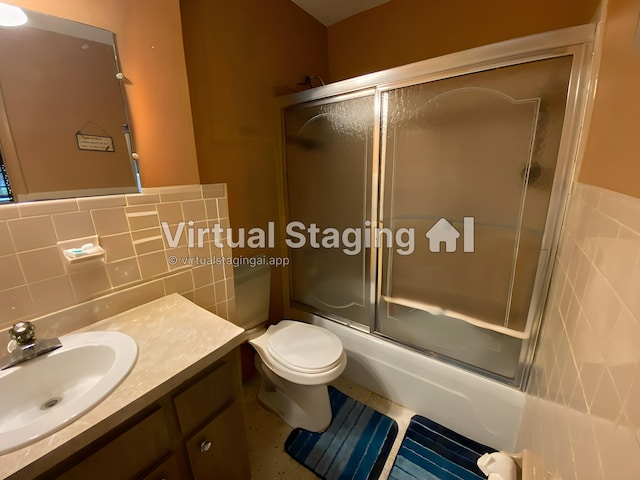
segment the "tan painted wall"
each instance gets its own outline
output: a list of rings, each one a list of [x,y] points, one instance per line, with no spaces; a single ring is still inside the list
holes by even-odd
[[[84,0],[68,0],[64,2],[52,2],[48,0],[14,0],[14,4],[26,8],[89,24],[115,32],[121,67],[126,77],[125,89],[130,109],[130,117],[136,149],[140,156],[140,165],[143,187],[199,183],[199,178],[182,41],[179,6],[179,0],[102,0],[98,2],[88,2]]]
[[[525,2],[509,0],[492,0],[488,2],[457,0],[436,2],[421,0],[393,0],[376,8],[369,10],[330,26],[328,30],[329,38],[330,81],[336,81],[466,49],[509,39],[590,22],[598,3],[598,0],[542,0],[534,2]]]
[[[640,38],[634,40],[640,17],[640,0],[609,0],[604,33],[602,57],[598,80],[594,107],[585,154],[579,180],[584,183],[595,185],[640,198]]]
[[[274,95],[295,89],[305,75],[317,75],[326,79],[328,72],[326,28],[288,0],[239,0],[235,2],[212,2],[208,0],[183,0],[181,4],[185,45],[201,182],[226,182],[228,186],[230,217],[234,233],[239,228],[266,227],[267,223],[278,219],[276,169],[276,139],[278,135]],[[281,310],[280,269],[274,267],[272,279],[272,315],[276,318]],[[235,249],[233,255],[254,255],[261,252],[254,249]],[[265,251],[269,255],[274,255],[274,251]]]

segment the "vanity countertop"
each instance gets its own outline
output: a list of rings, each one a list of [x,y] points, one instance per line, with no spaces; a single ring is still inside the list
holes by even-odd
[[[196,305],[178,294],[172,294],[93,324],[78,331],[101,330],[115,330],[129,335],[137,342],[139,349],[137,362],[128,376],[109,396],[90,411],[66,427],[24,448],[0,456],[0,478],[9,478],[13,480],[33,478],[135,414],[178,386],[184,381],[225,355],[243,342],[243,329]]]

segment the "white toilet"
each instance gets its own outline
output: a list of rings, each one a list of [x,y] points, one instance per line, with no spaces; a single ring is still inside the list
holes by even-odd
[[[257,351],[255,363],[262,379],[258,395],[260,402],[277,414],[290,426],[318,432],[327,429],[332,419],[327,384],[336,379],[346,367],[346,356],[340,339],[333,333],[323,328],[297,321],[285,320],[264,329],[268,318],[270,267],[265,265],[252,267],[243,265],[234,268],[235,290],[238,324],[246,330],[254,330],[256,335],[248,341]]]

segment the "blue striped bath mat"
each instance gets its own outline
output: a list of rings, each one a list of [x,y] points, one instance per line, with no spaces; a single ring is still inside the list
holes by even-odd
[[[378,478],[387,458],[398,431],[397,423],[390,418],[351,398],[329,385],[329,393],[333,420],[325,432],[317,433],[298,428],[293,430],[285,442],[285,449],[289,455],[323,479],[330,480],[373,480]]]
[[[481,454],[495,452],[494,449],[473,441],[426,418],[416,414],[411,420],[389,476],[389,480],[487,480],[479,469],[476,463]]]

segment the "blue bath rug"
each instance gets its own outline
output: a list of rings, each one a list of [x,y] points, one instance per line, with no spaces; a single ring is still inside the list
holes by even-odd
[[[373,480],[378,478],[397,435],[398,427],[394,420],[347,396],[329,385],[329,394],[333,419],[329,427],[325,432],[317,433],[298,428],[293,430],[285,442],[285,450],[297,461],[323,479],[328,480]]]
[[[389,476],[389,480],[487,480],[477,466],[477,460],[482,454],[495,452],[496,450],[471,440],[420,415],[415,415],[411,420]]]

